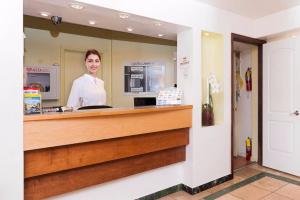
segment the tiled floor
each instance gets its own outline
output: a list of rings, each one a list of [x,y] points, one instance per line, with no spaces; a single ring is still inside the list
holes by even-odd
[[[182,191],[174,193],[159,199],[162,200],[197,200],[204,199],[204,197],[210,198],[224,189],[239,183],[254,176],[260,174],[261,172],[265,172],[276,175],[272,176],[274,177],[266,176],[261,178],[234,190],[230,192],[227,192],[223,195],[215,199],[218,200],[300,200],[300,186],[295,184],[290,183],[284,180],[280,180],[277,178],[274,176],[279,176],[288,178],[296,181],[300,181],[300,177],[298,177],[287,174],[257,165],[258,164],[251,164],[234,172],[234,179],[226,182],[222,184],[216,186],[210,189],[195,195],[191,195]]]
[[[236,157],[233,157],[233,164],[234,170],[244,167],[252,163],[250,162],[252,161],[247,161],[245,157],[238,156],[234,156]]]

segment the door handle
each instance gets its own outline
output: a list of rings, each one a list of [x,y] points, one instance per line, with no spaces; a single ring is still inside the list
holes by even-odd
[[[299,115],[299,111],[297,109],[293,114],[297,116]]]

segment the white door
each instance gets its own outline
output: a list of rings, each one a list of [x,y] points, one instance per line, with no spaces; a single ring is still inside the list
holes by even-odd
[[[290,38],[265,44],[263,54],[264,54],[263,65],[263,165],[275,169],[295,175],[300,176],[300,115],[296,113],[300,112],[300,54],[300,39]]]

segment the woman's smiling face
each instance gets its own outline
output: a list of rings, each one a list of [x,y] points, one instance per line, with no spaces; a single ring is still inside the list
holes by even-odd
[[[91,54],[86,58],[85,63],[85,64],[89,73],[89,74],[94,75],[96,75],[97,72],[100,67],[101,62],[100,61],[100,57],[99,59],[98,55],[94,54]]]

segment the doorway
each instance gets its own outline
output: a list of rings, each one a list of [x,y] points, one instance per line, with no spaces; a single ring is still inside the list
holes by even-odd
[[[265,42],[265,41],[244,36],[239,35],[232,33],[231,41],[232,45],[232,67],[231,72],[232,78],[231,83],[232,87],[231,102],[232,100],[231,113],[231,121],[232,119],[231,128],[231,168],[233,174],[233,170],[247,165],[252,162],[258,162],[261,166],[262,162],[262,66],[262,46]],[[252,145],[251,150],[252,154],[250,159],[247,155],[246,148],[246,141],[249,137]]]

